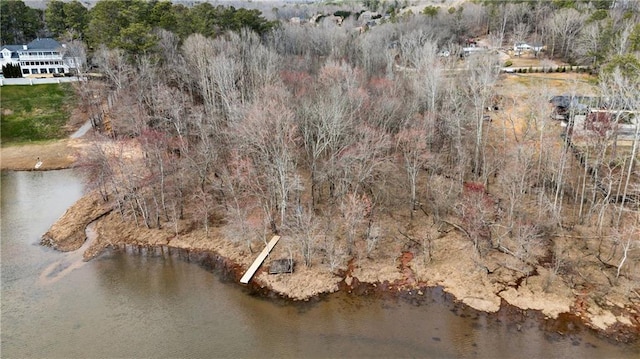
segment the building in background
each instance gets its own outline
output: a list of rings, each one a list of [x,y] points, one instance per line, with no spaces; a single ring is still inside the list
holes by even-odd
[[[45,75],[64,75],[74,73],[76,68],[76,59],[72,58],[66,58],[60,52],[64,46],[54,39],[49,38],[37,39],[25,45],[5,45],[0,48],[0,68],[10,63],[15,65],[19,65],[21,69],[23,77],[41,77]]]

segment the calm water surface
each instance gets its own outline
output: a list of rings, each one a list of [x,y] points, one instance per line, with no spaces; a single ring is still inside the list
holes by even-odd
[[[639,358],[639,346],[612,345],[585,332],[568,336],[552,335],[540,330],[534,321],[523,322],[521,332],[509,321],[457,308],[458,316],[452,312],[453,307],[438,290],[428,294],[428,305],[414,306],[402,300],[380,300],[337,294],[317,303],[291,304],[251,297],[238,285],[221,282],[220,277],[199,267],[175,258],[158,258],[109,253],[85,264],[79,261],[80,253],[61,253],[38,245],[39,238],[48,228],[82,193],[81,181],[70,170],[41,173],[33,172],[7,172],[2,174],[1,291],[1,358],[89,358],[108,357],[147,358],[184,357],[188,358],[299,357],[544,358]]]

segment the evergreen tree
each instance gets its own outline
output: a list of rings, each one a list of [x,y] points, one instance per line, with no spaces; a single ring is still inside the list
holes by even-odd
[[[0,3],[0,43],[4,45],[7,44],[23,44],[31,41],[37,37],[40,32],[44,29],[44,24],[42,20],[43,14],[42,10],[27,7],[23,1],[19,0],[2,0]]]
[[[67,31],[72,31],[76,34],[78,34],[80,39],[84,39],[89,20],[89,11],[83,4],[76,0],[72,0],[74,1],[64,3],[65,24]]]
[[[22,76],[22,71],[20,65],[16,64],[8,63],[2,67],[2,72],[4,77],[7,78],[21,78]]]
[[[57,0],[51,0],[47,5],[45,12],[45,21],[47,28],[51,33],[55,37],[60,37],[66,30],[65,18],[64,7],[64,2]]]

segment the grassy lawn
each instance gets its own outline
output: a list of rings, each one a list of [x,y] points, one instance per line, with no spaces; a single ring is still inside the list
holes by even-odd
[[[1,106],[0,129],[0,135],[2,146],[32,141],[43,141],[64,138],[66,134],[64,128],[74,102],[74,91],[70,84],[47,84],[45,85],[24,86],[16,85],[0,87],[0,102]]]

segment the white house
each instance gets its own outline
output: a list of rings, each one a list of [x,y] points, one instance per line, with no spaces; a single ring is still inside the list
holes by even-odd
[[[76,61],[72,58],[64,58],[60,52],[61,44],[55,40],[50,38],[44,38],[35,40],[25,45],[5,45],[0,48],[0,67],[10,63],[20,65],[24,77],[29,77],[44,74],[68,74],[71,70],[76,68]]]
[[[544,45],[540,44],[530,44],[522,42],[516,42],[513,49],[516,54],[519,55],[524,51],[532,51],[537,54],[538,53],[544,48]]]

